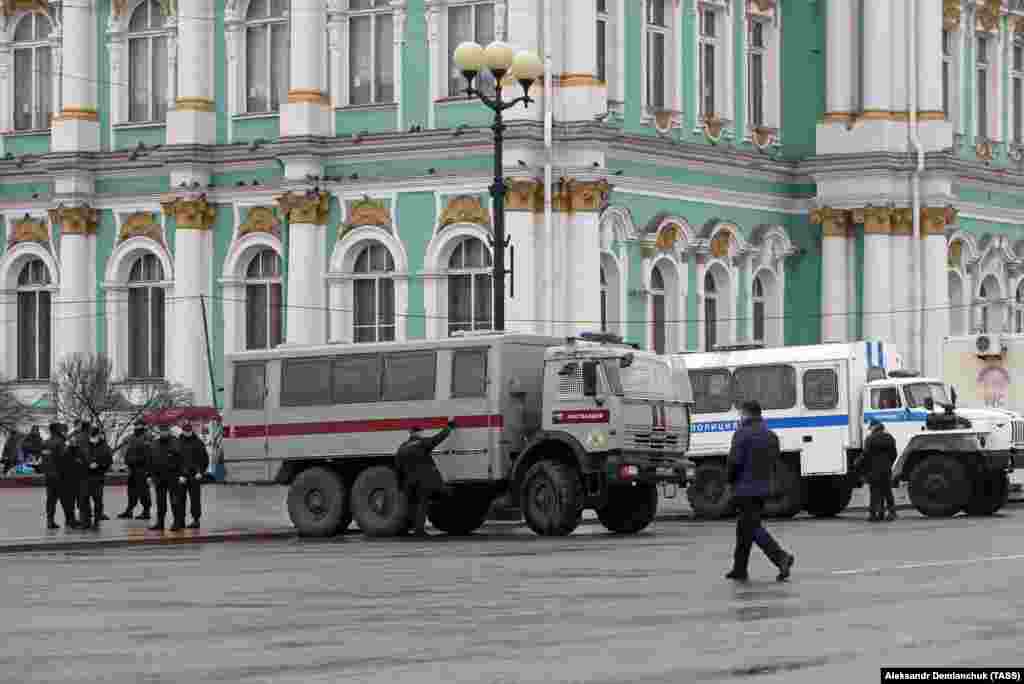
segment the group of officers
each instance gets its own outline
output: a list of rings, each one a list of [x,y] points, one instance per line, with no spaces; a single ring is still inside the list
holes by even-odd
[[[156,518],[150,530],[163,531],[169,502],[173,518],[172,531],[185,529],[186,498],[190,501],[192,522],[187,527],[199,529],[202,512],[201,486],[209,466],[209,457],[205,444],[195,432],[191,423],[183,423],[179,437],[173,436],[169,425],[161,425],[156,439],[152,438],[145,424],[138,422],[125,445],[124,463],[128,468],[128,507],[117,518],[131,519],[137,506],[141,504],[141,513],[134,519],[150,521],[153,499],[149,491],[152,483],[155,496]],[[113,465],[113,453],[101,429],[83,420],[70,436],[64,424],[54,422],[49,426],[50,436],[42,445],[39,466],[45,478],[46,494],[45,505],[48,529],[60,529],[55,520],[57,504],[62,508],[66,527],[79,530],[98,529],[100,522],[109,519],[104,513],[103,494],[106,474]]]

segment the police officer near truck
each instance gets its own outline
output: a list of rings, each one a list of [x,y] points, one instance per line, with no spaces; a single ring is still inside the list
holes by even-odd
[[[180,493],[184,478],[184,465],[178,441],[172,436],[169,425],[160,425],[159,436],[150,446],[147,470],[154,487],[156,502],[156,521],[148,530],[155,531],[163,531],[169,501],[172,509],[173,523],[170,532],[184,530],[184,519],[183,500]]]
[[[199,529],[202,514],[201,493],[202,482],[209,465],[209,456],[205,445],[201,438],[194,432],[193,426],[189,421],[182,425],[182,433],[178,440],[183,463],[184,481],[181,485],[179,506],[183,520],[187,497],[189,503],[192,520],[188,527],[194,529]]]
[[[75,530],[78,526],[73,502],[76,483],[72,480],[73,468],[67,449],[63,425],[55,422],[49,425],[49,438],[42,443],[39,466],[45,478],[45,507],[48,529],[53,530],[60,529],[55,520],[56,507],[59,500],[64,516],[65,526]]]
[[[91,427],[88,442],[81,448],[84,456],[86,470],[84,479],[86,502],[82,507],[83,512],[91,509],[92,515],[92,527],[98,530],[100,521],[109,519],[104,513],[104,491],[106,476],[113,463],[113,453],[99,427]]]
[[[882,423],[876,419],[872,419],[869,425],[870,433],[864,442],[860,466],[859,470],[869,486],[870,494],[870,509],[869,520],[875,522],[895,520],[897,516],[892,488],[892,468],[898,457],[898,451],[894,437],[887,431]]]
[[[411,511],[413,529],[416,536],[427,536],[425,527],[428,509],[431,502],[442,494],[444,485],[443,479],[432,456],[432,451],[445,440],[456,427],[454,421],[450,419],[445,428],[432,437],[425,437],[421,427],[413,427],[410,431],[409,437],[399,448],[395,456],[395,465]]]
[[[135,423],[133,434],[127,442],[124,461],[129,471],[127,484],[128,502],[126,510],[117,516],[121,519],[131,519],[137,505],[141,504],[143,511],[134,519],[141,520],[149,520],[152,502],[146,469],[151,446],[145,423],[139,421]]]

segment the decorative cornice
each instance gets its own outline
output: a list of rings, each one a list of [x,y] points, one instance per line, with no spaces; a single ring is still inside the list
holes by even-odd
[[[208,112],[215,112],[215,103],[212,99],[200,97],[178,97],[175,103],[175,109],[179,111]]]
[[[20,243],[31,242],[43,244],[47,244],[50,239],[49,228],[44,220],[25,217],[25,218],[13,221],[13,227],[8,242],[8,246]]]
[[[261,206],[257,206],[248,208],[246,219],[239,227],[238,232],[239,237],[247,235],[251,233],[261,233],[276,234],[278,228],[280,224],[273,207]]]
[[[175,218],[175,229],[180,230],[207,230],[211,228],[216,218],[216,208],[210,204],[205,193],[194,197],[183,197],[173,194],[168,194],[161,197],[161,205],[164,215]]]
[[[490,228],[491,224],[491,216],[489,211],[483,206],[479,197],[470,195],[459,195],[449,199],[441,215],[438,227],[443,228],[456,223],[464,223],[480,225]]]
[[[831,237],[846,238],[850,237],[851,227],[851,213],[849,210],[827,207],[817,208],[812,210],[810,216],[810,221],[812,225],[822,225],[822,233],[824,237]]]
[[[371,226],[385,228],[390,227],[393,221],[389,207],[385,201],[371,198],[366,194],[364,197],[348,203],[348,219],[344,225],[349,229],[361,226]]]
[[[310,191],[306,193],[289,192],[279,195],[275,199],[291,224],[302,224],[322,226],[326,225],[329,215],[330,193]]]
[[[52,223],[62,225],[62,235],[95,235],[97,230],[99,214],[97,210],[86,205],[82,206],[70,207],[62,205],[48,211]]]
[[[69,106],[64,106],[60,112],[53,117],[54,122],[61,121],[74,120],[95,122],[99,122],[99,116],[97,110],[93,108]]]
[[[330,105],[330,98],[322,91],[314,89],[293,89],[288,92],[287,101],[289,104],[302,103],[306,103],[322,105]]]
[[[157,219],[156,214],[149,212],[135,212],[127,217],[122,223],[121,229],[117,241],[122,242],[134,237],[142,237],[150,239],[163,244],[163,231]]]

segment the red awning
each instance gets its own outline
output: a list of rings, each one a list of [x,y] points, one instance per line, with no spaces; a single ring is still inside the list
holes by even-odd
[[[149,425],[172,425],[181,423],[185,421],[201,422],[220,421],[222,416],[215,407],[182,407],[152,412],[144,415],[142,420]]]

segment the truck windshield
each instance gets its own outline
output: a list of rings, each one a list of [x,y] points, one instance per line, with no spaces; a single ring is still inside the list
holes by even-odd
[[[631,398],[653,399],[674,401],[678,399],[677,390],[673,382],[673,370],[664,363],[659,363],[638,358],[628,367],[620,371],[622,384],[625,396]]]
[[[623,391],[620,373],[619,359],[604,359],[601,362],[608,385],[608,389],[611,394],[621,396]]]
[[[949,403],[945,386],[940,383],[915,383],[905,386],[905,392],[908,407],[914,408],[923,407],[927,398],[931,398],[934,402],[936,406],[943,404]]]

